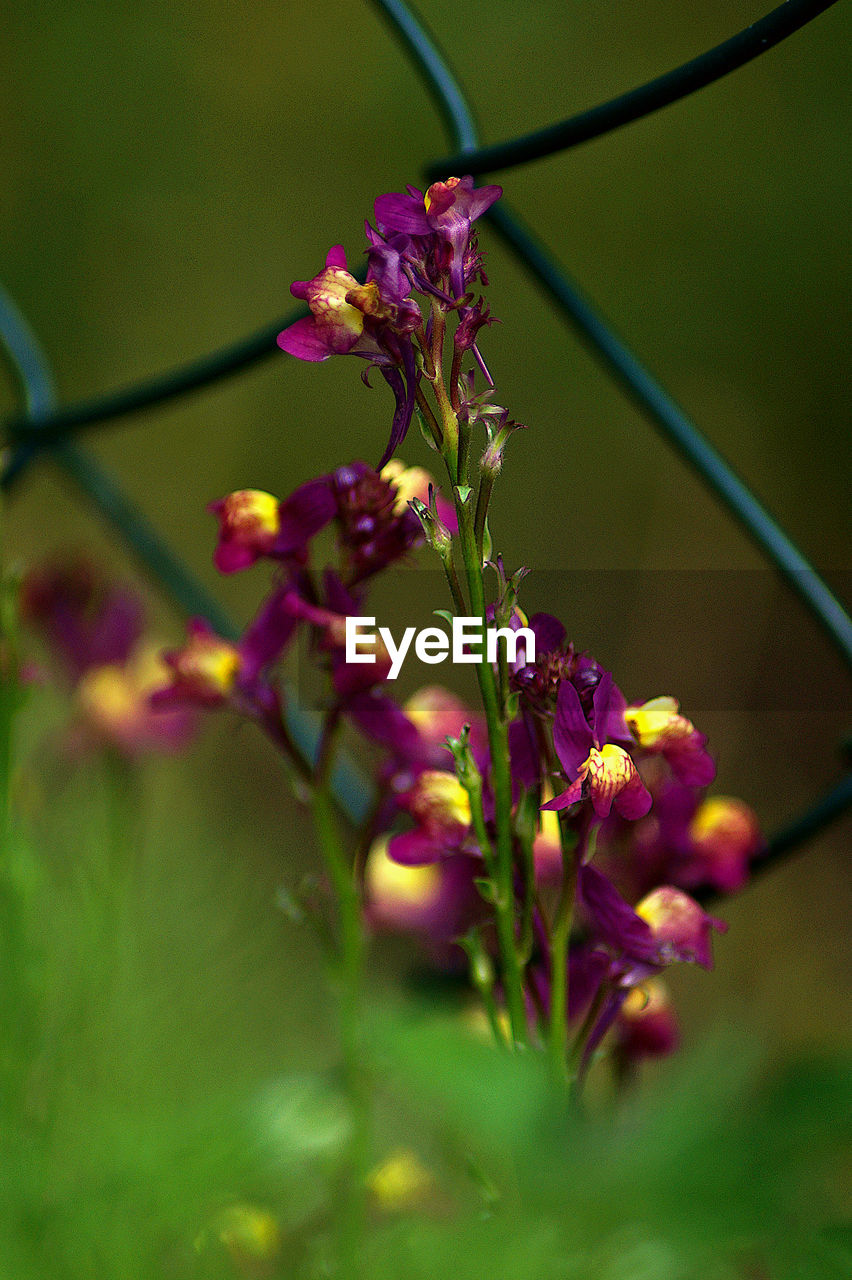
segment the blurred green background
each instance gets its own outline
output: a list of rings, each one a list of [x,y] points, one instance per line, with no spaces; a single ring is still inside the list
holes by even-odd
[[[368,3],[238,5],[214,0],[69,4],[34,0],[4,8],[0,49],[0,273],[53,359],[63,398],[93,395],[202,354],[288,311],[290,281],[313,276],[336,241],[357,261],[374,196],[419,179],[422,164],[450,149],[419,80]],[[849,451],[840,378],[848,351],[845,93],[849,8],[840,4],[764,58],[682,103],[574,152],[496,176],[508,195],[841,593],[850,596]],[[502,403],[530,429],[514,441],[495,504],[494,539],[509,563],[532,566],[527,603],[562,615],[577,644],[597,654],[633,698],[673,692],[709,735],[721,761],[718,789],[745,797],[772,831],[837,777],[840,739],[852,726],[842,664],[733,525],[597,367],[519,268],[483,230],[495,315],[484,344]],[[207,1073],[322,1058],[326,1026],[314,1030],[321,973],[315,949],[272,911],[274,889],[311,861],[306,830],[277,763],[251,731],[212,721],[199,746],[181,761],[144,767],[146,861],[135,920],[153,1015],[138,1034],[141,1054],[158,1055],[156,1007],[186,1029],[185,1057],[208,1055]],[[233,488],[260,487],[283,495],[303,479],[354,458],[378,459],[391,417],[386,388],[363,389],[355,360],[312,368],[275,355],[252,371],[142,416],[97,428],[86,441],[237,619],[248,619],[265,585],[263,570],[221,581],[210,564],[214,530],[204,504]],[[488,142],[553,121],[677,65],[760,16],[753,2],[725,0],[697,11],[663,0],[509,4],[424,0],[423,11],[469,91]],[[732,929],[717,947],[717,973],[674,975],[690,1040],[732,1023],[777,1052],[845,1037],[849,824],[835,828],[723,909]],[[7,552],[24,562],[82,546],[129,572],[130,562],[57,472],[45,461],[21,485],[6,515]],[[46,762],[33,800],[60,862],[80,856],[68,787],[100,796],[97,777],[70,782]],[[422,590],[416,571],[394,583],[387,608],[412,609]],[[154,611],[165,640],[176,641],[183,622],[155,591]],[[426,448],[414,433],[403,456],[427,464]],[[1,407],[13,409],[11,385],[3,384]]]

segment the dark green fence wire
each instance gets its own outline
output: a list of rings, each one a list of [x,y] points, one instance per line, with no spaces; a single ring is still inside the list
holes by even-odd
[[[12,301],[0,291],[0,337],[20,387],[24,411],[6,423],[7,456],[0,475],[0,486],[7,491],[41,453],[51,455],[184,611],[204,616],[221,635],[234,638],[239,631],[112,480],[72,439],[80,430],[139,412],[242,371],[277,351],[275,338],[301,311],[272,322],[237,343],[115,392],[60,407],[50,369],[37,341]],[[802,554],[715,449],[515,213],[502,202],[485,216],[612,376],[738,521],[824,629],[848,665],[852,666],[852,620]],[[493,147],[481,147],[472,111],[446,59],[411,8],[399,0],[372,0],[421,74],[457,151],[451,158],[428,165],[427,180],[451,172],[481,173],[532,160],[601,136],[691,94],[757,57],[830,7],[837,0],[790,0],[729,40],[667,74],[556,125]],[[771,838],[759,865],[765,867],[800,846],[852,805],[852,772]],[[346,761],[335,777],[338,799],[348,815],[358,822],[369,805],[369,783]],[[314,755],[317,729],[310,714],[293,704],[290,710],[291,729],[308,756]]]
[[[696,92],[744,65],[776,45],[834,4],[838,0],[788,0],[777,8],[730,39],[675,69],[620,96],[559,122],[518,138],[486,147],[474,146],[460,136],[457,142],[460,152],[428,166],[428,175],[433,181],[448,173],[464,172],[476,175],[524,163],[574,147],[635,121]]]

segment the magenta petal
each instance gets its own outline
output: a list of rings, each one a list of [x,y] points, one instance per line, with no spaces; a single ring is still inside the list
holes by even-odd
[[[384,233],[391,231],[400,231],[411,235],[426,236],[431,232],[422,198],[393,193],[377,197],[374,204],[375,219],[380,231]]]
[[[654,961],[659,954],[659,947],[649,926],[620,895],[608,878],[591,865],[585,865],[580,867],[578,883],[581,900],[593,921],[596,931],[605,942],[635,959]]]
[[[468,204],[467,212],[471,223],[480,217],[502,194],[502,187],[498,185],[488,185],[475,189],[471,194]]]
[[[704,735],[696,732],[687,739],[663,752],[675,777],[686,786],[701,787],[710,786],[716,775],[716,764],[706,749]]]
[[[582,779],[578,778],[563,792],[552,800],[540,806],[542,810],[561,810],[579,801],[582,797],[582,791],[583,783]]]
[[[566,630],[563,624],[555,617],[546,613],[537,613],[530,618],[529,625],[536,638],[536,654],[541,655],[554,652],[562,648],[566,638]]]
[[[627,703],[621,690],[613,684],[610,696],[606,723],[602,728],[606,741],[626,746],[633,746],[634,740],[626,723],[625,714]]]
[[[246,631],[240,643],[240,652],[242,660],[242,679],[248,683],[253,682],[262,670],[277,659],[289,642],[299,620],[285,607],[291,588],[276,589],[265,600],[255,618]]]
[[[590,796],[592,803],[593,809],[597,817],[604,819],[609,818],[612,809],[613,799],[613,795],[611,789],[607,787],[603,789],[594,788],[590,790]]]
[[[417,376],[413,348],[409,342],[403,348],[402,353],[405,377],[401,375],[398,369],[391,367],[379,366],[381,373],[394,393],[396,405],[389,441],[376,470],[381,471],[405,437],[413,416],[416,392]]]
[[[648,813],[652,805],[652,797],[637,772],[615,797],[614,802],[616,810],[624,819],[635,820],[644,816]]]
[[[304,548],[309,540],[324,528],[334,517],[337,511],[337,505],[333,494],[331,476],[322,476],[304,483],[279,505],[279,529],[272,548],[276,555],[290,555]]]
[[[557,709],[553,729],[553,740],[556,751],[563,768],[569,776],[575,775],[588,757],[593,743],[593,736],[584,714],[577,691],[568,679],[561,681],[558,694]]]
[[[392,837],[388,845],[388,856],[394,861],[402,865],[411,866],[430,865],[457,851],[446,847],[421,829],[416,829]]]
[[[342,245],[335,245],[329,251],[326,258],[326,267],[340,268],[344,270],[348,270],[345,252]]]
[[[614,687],[611,672],[604,672],[594,692],[593,699],[593,707],[592,726],[595,744],[600,749],[607,741],[606,733]]]
[[[258,560],[260,554],[254,549],[234,542],[222,541],[216,546],[213,556],[214,565],[222,574],[230,574],[248,568]]]
[[[333,352],[326,337],[320,335],[316,322],[313,317],[303,317],[278,335],[277,344],[281,349],[297,358],[307,361],[316,362],[326,360]]]

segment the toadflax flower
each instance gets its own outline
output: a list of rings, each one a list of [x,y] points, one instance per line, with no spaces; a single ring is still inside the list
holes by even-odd
[[[188,640],[183,648],[166,652],[162,659],[171,672],[171,684],[153,692],[151,698],[152,704],[159,707],[191,705],[210,708],[226,705],[234,691],[240,674],[242,661],[239,647],[221,638],[201,619],[192,619],[188,625]]]
[[[269,493],[255,489],[238,490],[208,505],[208,510],[218,518],[220,526],[219,538],[214,555],[214,563],[221,573],[232,573],[248,567],[263,557],[296,562],[305,560],[308,542],[334,518],[337,508],[330,476],[322,476],[304,483],[282,502]]]
[[[482,869],[480,860],[464,854],[453,855],[438,862],[410,865],[393,860],[388,854],[389,836],[383,835],[373,842],[367,857],[364,880],[366,918],[371,927],[396,932],[415,933],[437,948],[450,943],[462,935],[483,912],[483,902],[474,882]]]
[[[474,188],[472,176],[454,177],[430,185],[425,194],[415,187],[407,185],[406,194],[391,193],[376,198],[374,209],[377,228],[384,235],[400,233],[428,243],[433,261],[437,259],[439,267],[445,267],[452,299],[459,299],[465,294],[465,261],[471,240],[471,226],[502,194],[502,188],[496,185]]]
[[[683,891],[667,885],[652,890],[634,909],[623,899],[609,879],[592,865],[580,867],[578,883],[580,900],[591,921],[593,933],[615,951],[642,967],[662,968],[674,962],[695,963],[707,969],[712,968],[711,931],[725,932],[728,925],[703,911],[701,905]]]
[[[468,793],[453,773],[437,770],[426,770],[420,773],[407,795],[401,798],[401,802],[417,823],[415,830],[392,836],[388,848],[389,855],[394,861],[410,866],[425,865],[468,850],[471,819],[471,811]]]
[[[593,695],[591,723],[586,719],[578,692],[570,680],[563,680],[559,688],[553,732],[554,747],[565,772],[571,781],[569,788],[542,807],[546,809],[563,809],[588,795],[598,817],[607,818],[613,805],[623,818],[634,819],[644,816],[651,807],[652,800],[630,756],[624,748],[607,740],[612,734],[612,711],[614,701],[622,697],[613,683],[611,674],[607,672],[599,681]]]
[[[731,893],[741,888],[747,880],[751,861],[763,847],[764,842],[756,816],[749,806],[739,799],[725,796],[715,796],[704,800],[698,807],[689,826],[689,836],[692,841],[690,871],[693,882],[710,884],[726,893]]]
[[[329,250],[323,270],[310,280],[293,282],[290,293],[309,304],[310,315],[299,319],[280,333],[277,340],[279,348],[299,359],[312,362],[324,361],[333,355],[352,354],[360,356],[379,369],[396,397],[396,408],[389,442],[378,468],[384,466],[407,433],[413,414],[417,376],[416,361],[411,334],[422,322],[420,310],[407,296],[411,286],[403,273],[383,271],[379,280],[371,269],[363,285],[348,270],[344,249],[338,245]]]
[[[188,707],[157,711],[150,703],[150,693],[162,684],[167,673],[159,657],[159,645],[145,634],[144,602],[134,590],[109,581],[99,567],[79,558],[37,568],[28,573],[22,585],[21,612],[25,620],[38,627],[72,683],[79,720],[72,735],[78,746],[106,745],[129,757],[151,751],[173,753],[184,746],[194,730],[196,717]]]

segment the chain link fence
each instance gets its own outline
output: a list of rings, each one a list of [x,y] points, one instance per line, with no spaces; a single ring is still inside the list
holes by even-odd
[[[20,390],[22,410],[5,424],[6,448],[0,482],[5,492],[22,483],[43,458],[52,456],[184,612],[202,616],[223,636],[235,638],[239,630],[113,478],[78,441],[86,431],[134,415],[143,423],[145,411],[246,371],[277,352],[276,335],[302,314],[301,309],[273,321],[241,340],[201,358],[107,394],[67,405],[59,402],[50,365],[35,335],[11,298],[0,289],[0,338]],[[557,310],[657,432],[684,459],[745,532],[830,639],[847,666],[852,667],[852,620],[812,565],[686,413],[658,381],[522,217],[501,201],[488,212],[487,220]],[[423,166],[427,182],[451,173],[492,174],[573,148],[634,122],[699,90],[761,55],[831,7],[837,0],[788,0],[746,29],[694,59],[630,91],[545,128],[492,146],[481,146],[473,111],[447,60],[414,11],[400,0],[371,0],[418,72],[446,127],[452,154]],[[764,867],[798,847],[852,806],[851,772],[773,835],[761,862]],[[337,791],[343,808],[355,819],[368,807],[366,784],[352,766],[338,774]],[[308,711],[292,708],[293,727],[308,752],[314,743],[314,726]]]

